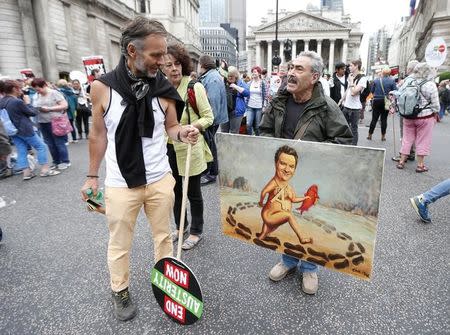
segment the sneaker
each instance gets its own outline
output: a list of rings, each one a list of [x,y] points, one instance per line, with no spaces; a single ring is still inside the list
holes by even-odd
[[[286,275],[295,270],[295,266],[294,268],[288,268],[283,262],[279,262],[270,270],[269,274],[269,278],[273,281],[279,281],[283,279]]]
[[[410,198],[410,202],[413,208],[418,216],[423,222],[427,223],[431,223],[431,219],[428,212],[427,204],[424,203],[423,194],[422,195],[416,196],[412,198]]]
[[[58,165],[53,163],[49,166],[50,171],[51,170],[53,170],[57,169]]]
[[[57,168],[60,170],[64,170],[71,166],[71,163],[61,163],[59,164],[58,164]]]
[[[118,320],[123,321],[130,320],[136,316],[137,311],[131,300],[131,297],[129,293],[128,288],[126,288],[119,292],[112,292],[113,308],[114,314]]]
[[[302,278],[302,289],[304,293],[312,295],[316,294],[316,293],[318,289],[318,277],[316,272],[304,272]]]

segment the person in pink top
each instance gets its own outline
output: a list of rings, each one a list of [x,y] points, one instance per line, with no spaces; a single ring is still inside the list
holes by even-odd
[[[436,123],[440,106],[437,88],[432,78],[433,76],[432,69],[427,63],[418,63],[414,69],[416,81],[420,83],[425,80],[429,80],[420,86],[420,95],[419,106],[422,110],[415,118],[403,120],[403,134],[401,151],[401,158],[397,166],[398,169],[404,169],[406,160],[410,152],[412,144],[416,144],[416,152],[418,163],[415,172],[420,173],[428,171],[428,167],[424,166],[424,157],[430,154],[433,127]]]

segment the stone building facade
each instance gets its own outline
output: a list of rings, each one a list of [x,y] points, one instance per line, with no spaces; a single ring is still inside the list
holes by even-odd
[[[300,11],[283,16],[278,22],[278,41],[280,41],[280,56],[282,60],[281,66],[285,66],[288,61],[296,55],[305,50],[313,50],[319,53],[322,57],[324,61],[326,72],[333,73],[335,63],[339,61],[346,62],[350,60],[359,58],[359,48],[363,34],[359,29],[359,24],[344,23],[335,21],[306,11]],[[255,28],[251,35],[247,36],[248,47],[247,71],[250,71],[251,67],[255,65],[259,65],[267,69],[270,74],[273,70],[271,60],[274,55],[273,44],[275,40],[275,22],[271,22]],[[288,39],[292,42],[289,52],[285,52],[285,44]]]
[[[408,61],[414,59],[421,61],[425,61],[425,51],[426,47],[433,37],[442,37],[446,43],[447,47],[447,57],[444,63],[438,68],[438,72],[450,71],[450,0],[429,0],[427,1],[420,1],[417,8],[414,16],[409,17],[393,35],[389,52],[389,65],[399,65],[401,74],[405,74]]]
[[[149,1],[145,0],[2,0],[0,4],[0,75],[15,78],[21,77],[19,71],[24,68],[31,68],[36,76],[41,76],[52,81],[65,77],[73,70],[84,71],[82,57],[97,55],[103,56],[107,72],[116,66],[120,57],[120,26],[137,15],[144,15],[160,20],[172,35],[172,39],[184,41],[193,58],[198,59],[201,53],[200,41],[198,31],[198,0]]]

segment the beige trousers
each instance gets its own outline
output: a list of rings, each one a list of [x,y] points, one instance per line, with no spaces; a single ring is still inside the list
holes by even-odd
[[[107,257],[110,274],[111,287],[114,292],[119,292],[129,286],[129,259],[136,220],[140,210],[144,205],[144,210],[151,228],[154,244],[154,254],[155,262],[164,257],[169,256],[173,256],[173,245],[171,235],[170,220],[173,208],[174,198],[174,194],[173,189],[176,182],[170,172],[160,180],[151,184],[131,189],[125,188],[106,187],[105,192],[105,198],[106,214],[108,222],[110,234]]]

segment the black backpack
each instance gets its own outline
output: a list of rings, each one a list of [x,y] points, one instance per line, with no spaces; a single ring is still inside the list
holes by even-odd
[[[366,86],[360,93],[360,100],[363,105],[366,101],[366,100],[370,93],[370,84],[368,80],[367,79]],[[355,83],[356,86],[360,80],[360,79],[364,77],[364,75],[360,74],[358,74],[355,78],[356,82]]]

